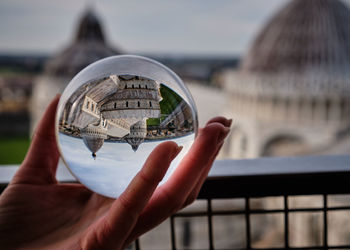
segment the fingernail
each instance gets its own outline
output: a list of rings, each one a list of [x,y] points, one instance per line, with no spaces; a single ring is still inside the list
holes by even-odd
[[[176,156],[180,153],[183,148],[183,146],[178,146],[176,150],[174,151],[173,155],[173,159],[177,157]]]
[[[225,127],[220,134],[218,138],[218,142],[220,142],[224,140],[229,133],[231,129],[229,128],[231,127]]]
[[[226,127],[231,127],[233,120],[234,119],[229,119],[228,122],[228,126]]]
[[[61,96],[61,94],[59,93],[57,93],[54,98],[54,99],[58,98],[58,100]]]

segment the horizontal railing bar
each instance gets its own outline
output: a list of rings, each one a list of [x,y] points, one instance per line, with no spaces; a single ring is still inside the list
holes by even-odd
[[[326,248],[331,249],[350,249],[350,245],[344,245],[338,246],[334,245],[336,246],[329,246]]]
[[[214,166],[201,190],[199,197],[205,199],[226,198],[262,197],[269,196],[298,195],[331,194],[350,194],[350,186],[348,182],[350,178],[350,156],[308,156],[306,157],[284,158],[263,158],[247,160],[228,160],[216,161]]]
[[[310,213],[314,212],[333,211],[346,210],[350,210],[350,206],[344,206],[340,207],[329,207],[325,209],[323,208],[306,208],[284,209],[251,209],[249,210],[249,214],[263,214],[278,213],[291,212],[289,213],[306,212]],[[194,211],[192,212],[180,212],[174,215],[176,217],[194,217],[207,216],[207,211]],[[213,216],[218,215],[238,215],[245,214],[248,212],[245,210],[237,210],[217,211],[214,210],[211,212]]]
[[[304,156],[306,157],[283,158],[264,158],[240,160],[219,160],[215,161],[207,179],[200,192],[199,198],[211,199],[220,198],[235,198],[272,196],[320,194],[345,194],[350,193],[350,185],[347,184],[350,177],[350,156]],[[4,189],[12,178],[19,166],[0,166],[0,189]],[[57,177],[59,181],[69,182],[76,181],[60,161]]]
[[[346,172],[350,171],[350,155],[321,155],[317,156],[309,156],[287,157],[267,157],[251,159],[233,160],[235,159],[220,160],[216,160],[209,174],[209,178],[220,178],[224,176],[258,176],[283,175],[302,174],[323,173]]]
[[[341,245],[339,246],[326,246],[328,247],[323,246],[319,246],[301,247],[290,247],[286,248],[282,247],[278,247],[258,248],[251,247],[250,249],[253,250],[278,250],[282,249],[301,250],[311,250],[330,249],[350,249],[350,245]],[[217,250],[246,250],[246,248],[217,248]]]

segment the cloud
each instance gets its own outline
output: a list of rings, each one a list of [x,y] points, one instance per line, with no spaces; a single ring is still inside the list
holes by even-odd
[[[217,53],[242,54],[247,48],[264,23],[288,0],[224,0],[218,1],[204,0],[200,1],[190,0],[169,1],[155,0],[141,1],[143,0],[131,1],[124,0],[116,1],[102,0],[94,4],[97,14],[101,16],[108,39],[112,45],[119,46],[131,53],[137,52],[182,53],[202,53],[213,54]],[[46,1],[42,0],[2,0],[0,4],[0,31],[2,35],[0,39],[0,51],[8,50],[17,51],[40,51],[53,53],[63,46],[70,42],[73,36],[78,18],[87,6],[86,1],[80,0],[75,1],[57,0]],[[349,6],[350,0],[345,0]]]

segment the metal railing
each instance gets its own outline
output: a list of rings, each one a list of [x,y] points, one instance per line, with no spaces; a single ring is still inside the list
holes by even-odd
[[[204,209],[194,210],[184,210],[172,216],[169,221],[169,245],[163,249],[350,249],[350,226],[346,228],[346,223],[340,223],[334,226],[333,213],[348,211],[348,216],[342,214],[341,220],[350,222],[350,195],[347,202],[335,204],[332,200],[334,195],[350,194],[350,156],[307,156],[309,157],[286,158],[264,158],[248,160],[222,160],[216,161],[210,173],[199,194],[198,201],[202,201]],[[319,219],[316,230],[321,234],[314,244],[295,244],[293,240],[295,219],[295,214],[317,214]],[[254,222],[255,216],[276,216],[280,217],[278,233],[279,244],[267,246],[256,244],[256,227],[264,228],[264,221],[260,223]],[[231,222],[239,225],[242,232],[239,237],[241,244],[229,243],[224,246],[217,244],[217,240],[224,236],[216,234],[217,220],[221,218],[225,219],[229,217],[239,218],[240,223],[233,221]],[[188,222],[193,218],[202,218],[201,227],[206,227],[205,234],[200,236],[204,243],[199,246],[191,246],[188,239],[189,231],[194,230]],[[0,178],[1,188],[5,187],[16,167],[0,168]],[[291,201],[301,196],[307,196],[307,199],[318,198],[317,206],[311,203],[301,207],[293,205]],[[347,232],[349,238],[339,242],[329,241],[330,237],[335,229],[340,232]],[[266,206],[266,203],[262,203],[258,206],[253,202],[260,199],[274,199],[265,197],[274,197],[280,200],[280,206]],[[242,204],[238,207],[229,205],[217,206],[217,201],[240,200]],[[62,167],[58,174],[58,178],[63,181],[72,180],[68,173]],[[151,249],[143,246],[142,239],[135,242],[134,249]],[[228,231],[224,234],[234,240],[236,233]],[[179,234],[178,226],[182,227],[181,232],[185,232],[185,236]],[[185,242],[179,244],[179,237]],[[274,230],[272,226],[268,230]],[[179,221],[183,222],[180,226]]]

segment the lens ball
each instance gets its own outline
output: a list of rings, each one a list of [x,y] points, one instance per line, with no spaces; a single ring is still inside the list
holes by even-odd
[[[96,193],[113,198],[118,197],[125,189],[132,179],[142,167],[148,156],[156,146],[165,141],[173,141],[184,148],[180,154],[175,158],[162,182],[166,181],[175,169],[192,144],[198,131],[197,111],[191,94],[179,77],[167,67],[153,60],[138,56],[125,55],[106,58],[89,65],[74,77],[68,85],[62,95],[57,109],[56,120],[57,143],[63,160],[73,175],[85,186]]]

